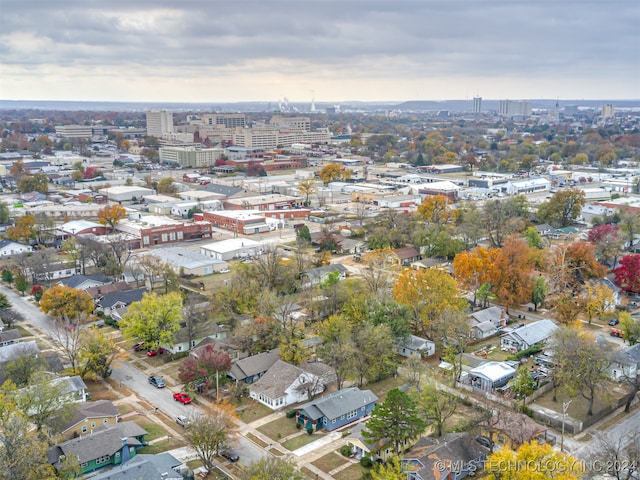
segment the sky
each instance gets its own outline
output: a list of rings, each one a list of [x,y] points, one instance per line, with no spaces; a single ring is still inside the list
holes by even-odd
[[[0,100],[43,100],[177,102],[291,101],[296,102],[394,101],[464,99],[479,96],[489,99],[640,99],[640,0],[172,0],[0,0]]]

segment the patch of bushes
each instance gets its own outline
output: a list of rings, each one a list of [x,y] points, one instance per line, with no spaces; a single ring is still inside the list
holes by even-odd
[[[111,317],[106,317],[104,321],[105,324],[110,326],[116,329],[118,329],[120,328],[117,320],[116,320]]]
[[[344,445],[340,448],[340,452],[343,456],[348,457],[350,457],[352,454],[352,450],[350,446],[348,445]]]
[[[290,410],[286,412],[286,418],[294,418],[296,414],[296,410]]]
[[[371,468],[373,464],[373,463],[370,457],[366,456],[365,456],[360,459],[360,463],[362,467],[367,468]]]

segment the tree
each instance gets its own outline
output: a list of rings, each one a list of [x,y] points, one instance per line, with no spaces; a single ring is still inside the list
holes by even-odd
[[[617,286],[626,291],[640,293],[640,254],[634,254],[632,255],[626,255],[621,258],[619,262],[620,266],[614,269],[614,279]]]
[[[372,480],[407,480],[407,473],[404,469],[400,457],[396,455],[394,455],[387,459],[386,463],[377,463],[370,472]]]
[[[640,432],[635,432],[629,433],[629,441],[622,436],[617,438],[611,439],[604,435],[600,436],[595,451],[596,460],[591,462],[592,465],[600,467],[596,473],[600,475],[606,474],[608,478],[613,478],[619,480],[632,480],[639,470],[640,460]]]
[[[82,347],[79,354],[79,362],[81,366],[81,376],[84,378],[89,375],[98,376],[104,379],[108,378],[112,372],[111,365],[117,353],[115,342],[101,330],[94,328],[87,328],[82,331],[80,341]]]
[[[377,325],[367,322],[352,331],[354,348],[352,362],[355,374],[358,380],[358,386],[362,388],[365,379],[370,382],[374,382],[395,373],[397,365],[396,355],[393,349],[393,337],[390,327],[383,324]]]
[[[159,194],[170,195],[175,195],[178,189],[172,178],[166,177],[160,180],[157,185],[157,191]]]
[[[231,366],[231,358],[227,353],[219,351],[211,345],[205,345],[199,352],[197,357],[190,356],[184,359],[178,371],[178,377],[180,381],[192,388],[204,383],[207,389],[215,383],[216,391],[216,400],[218,399],[219,379],[219,374],[230,370]]]
[[[614,293],[609,287],[597,281],[589,280],[584,287],[584,302],[585,308],[590,324],[593,316],[600,318],[613,312],[615,308]]]
[[[18,180],[17,188],[19,192],[24,193],[33,192],[37,192],[45,194],[48,192],[48,178],[46,174],[42,173],[37,173],[33,175],[28,175],[24,176]]]
[[[2,293],[0,293],[0,313],[1,315],[3,310],[10,309],[12,306],[6,295]]]
[[[302,226],[296,229],[296,231],[297,239],[306,241],[310,243],[311,241],[311,235],[308,226],[304,225],[302,225]]]
[[[398,454],[402,453],[402,446],[405,441],[416,437],[424,431],[426,424],[419,416],[415,402],[408,394],[398,388],[394,388],[388,392],[384,402],[375,406],[362,434],[365,439],[374,443],[386,439],[394,446],[394,452]]]
[[[352,372],[352,362],[355,349],[353,342],[352,331],[353,327],[345,315],[332,315],[320,324],[318,330],[319,335],[324,341],[319,353],[320,358],[328,365],[335,369],[337,388],[341,389],[345,380]]]
[[[24,295],[25,290],[26,291],[28,287],[28,283],[25,277],[22,273],[20,273],[16,275],[15,280],[15,285],[16,289],[20,292],[23,297]]]
[[[628,312],[621,312],[619,318],[620,326],[624,334],[624,339],[632,346],[640,343],[640,321],[631,316]]]
[[[460,296],[455,280],[446,272],[436,269],[417,271],[410,269],[406,269],[399,276],[393,290],[393,295],[397,302],[407,304],[412,311],[415,324],[414,328],[416,332],[423,332],[430,328],[435,317],[450,309],[463,311],[466,307],[466,302]]]
[[[347,179],[351,177],[350,171],[348,171],[342,166],[336,163],[332,163],[322,168],[318,174],[322,180],[325,186],[331,182],[340,179]]]
[[[482,247],[478,247],[471,251],[462,252],[456,255],[453,262],[454,275],[460,286],[473,292],[474,296],[474,306],[477,301],[477,293],[481,286],[491,281],[495,261],[500,251],[499,249],[486,249]]]
[[[439,389],[435,382],[431,381],[426,383],[422,389],[413,393],[413,397],[420,415],[425,421],[427,425],[434,425],[436,435],[440,438],[443,434],[444,426],[447,420],[455,414],[458,406],[458,399],[444,390]]]
[[[121,205],[115,204],[106,206],[98,211],[97,214],[98,220],[100,224],[110,227],[112,231],[115,230],[115,226],[123,219],[127,217],[126,210]]]
[[[12,271],[7,269],[3,269],[5,270],[2,270],[2,281],[3,281],[9,284],[13,283],[14,275]]]
[[[77,319],[81,315],[88,315],[92,313],[95,307],[92,297],[85,291],[62,285],[57,285],[48,289],[44,292],[40,301],[40,307],[43,312],[56,318],[63,320]]]
[[[523,236],[526,240],[529,247],[533,248],[542,249],[542,241],[543,243],[542,237],[538,231],[535,227],[527,227],[523,233]]]
[[[615,265],[617,257],[623,243],[618,226],[610,224],[596,225],[589,231],[587,240],[595,245],[595,249],[596,257],[606,264],[608,264],[611,259],[613,264]]]
[[[525,366],[523,366],[518,369],[517,374],[513,381],[513,390],[517,395],[522,397],[522,409],[523,413],[526,403],[526,398],[534,392],[535,388],[535,383],[531,376],[529,369]]]
[[[372,298],[384,299],[389,295],[391,288],[393,279],[392,275],[393,267],[388,264],[389,255],[393,252],[389,249],[379,249],[366,253],[362,259],[362,263],[366,267],[360,271],[368,292]]]
[[[252,463],[245,467],[238,477],[241,480],[307,480],[307,477],[302,473],[297,471],[295,463],[290,459],[285,459],[277,457],[268,457]]]
[[[72,370],[75,374],[81,350],[83,349],[83,339],[84,341],[81,319],[84,317],[81,315],[76,317],[65,319],[59,318],[55,319],[52,325],[51,338],[57,348],[61,351],[63,355],[68,361]]]
[[[208,471],[214,469],[215,458],[221,451],[227,448],[234,442],[238,429],[237,421],[234,408],[229,404],[224,402],[207,408],[205,414],[192,419],[187,425],[185,432],[185,437],[190,446],[194,449],[199,459],[203,462],[204,466]]]
[[[485,463],[485,469],[488,474],[486,480],[520,480],[525,478],[529,480],[544,480],[548,479],[577,480],[581,479],[583,475],[582,466],[575,458],[565,455],[548,443],[539,443],[535,440],[523,444],[515,451],[505,448],[496,451],[488,457]]]
[[[18,407],[24,415],[29,417],[36,427],[38,433],[45,427],[51,430],[55,430],[56,426],[64,423],[70,412],[70,403],[65,401],[66,395],[65,387],[64,383],[56,381],[50,373],[46,372],[39,372],[34,375],[30,384],[16,393],[16,403]]]
[[[307,178],[300,181],[297,186],[298,191],[305,197],[304,206],[309,206],[310,205],[309,201],[309,197],[318,191],[318,187],[316,185],[316,180],[313,178]]]
[[[491,200],[486,202],[483,208],[482,217],[482,223],[485,227],[488,236],[492,246],[496,248],[502,246],[505,238],[512,234],[525,229],[525,219],[527,219],[529,212],[527,199],[522,195],[504,200]]]
[[[141,301],[132,303],[120,322],[124,336],[142,341],[148,346],[158,348],[165,345],[172,347],[175,342],[175,333],[179,330],[182,319],[182,297],[177,291],[165,295],[159,296],[154,293],[144,295]]]
[[[7,239],[20,242],[28,242],[31,240],[35,240],[37,235],[34,227],[36,222],[35,216],[31,214],[25,214],[15,220],[15,225],[7,228],[6,235]]]
[[[571,224],[580,214],[581,210],[585,203],[585,195],[584,191],[575,189],[566,189],[557,192],[547,201],[539,205],[537,215],[539,222],[547,222],[555,226],[565,227]]]
[[[635,239],[638,232],[640,232],[640,218],[637,213],[630,209],[628,210],[624,209],[619,214],[619,227],[625,235],[624,236],[625,243],[628,251],[632,251]],[[640,183],[638,183],[639,187]]]
[[[545,299],[548,292],[547,289],[546,279],[542,276],[538,276],[535,280],[533,284],[531,300],[534,305],[534,311],[536,312],[539,305],[543,303]]]
[[[0,202],[0,224],[6,224],[9,222],[10,216],[10,212],[9,208],[5,202],[1,201]]]
[[[532,288],[531,279],[530,251],[527,243],[513,236],[505,241],[504,246],[496,258],[494,266],[492,284],[496,290],[494,290],[499,302],[506,305],[508,314],[509,308],[530,301]]]
[[[580,393],[588,402],[588,410],[587,415],[593,415],[593,407],[596,395],[605,389],[609,374],[608,369],[610,365],[610,360],[608,355],[596,341],[593,335],[578,328],[570,328],[569,330],[561,329],[553,335],[556,340],[554,347],[554,359],[558,364],[553,375],[560,374],[560,383],[567,391]],[[569,335],[573,335],[573,342],[565,341]]]
[[[458,215],[457,210],[452,209],[450,206],[451,202],[446,196],[440,195],[436,195],[434,196],[427,196],[418,207],[416,212],[417,216],[424,220],[429,224],[434,225],[440,229],[441,229],[448,225],[454,224]]]
[[[0,469],[3,479],[10,480],[56,480],[55,471],[47,458],[48,443],[45,439],[41,439],[32,429],[32,424],[29,420],[16,406],[11,395],[0,391]]]
[[[30,354],[19,357],[16,359],[7,363],[4,367],[4,372],[6,379],[11,381],[19,388],[24,387],[31,383],[33,378],[37,373],[44,372],[49,366],[47,362],[43,357],[39,357],[35,354]]]

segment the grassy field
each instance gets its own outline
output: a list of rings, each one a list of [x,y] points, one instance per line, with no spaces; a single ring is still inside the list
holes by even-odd
[[[358,480],[362,478],[363,474],[367,473],[369,470],[363,467],[359,464],[354,464],[349,467],[335,474],[334,477],[335,480]]]
[[[571,398],[565,395],[558,394],[557,402],[553,402],[553,391],[549,391],[536,399],[534,403],[562,414],[563,402],[572,401],[567,410],[567,414],[574,419],[582,421],[588,419],[588,401],[580,395]],[[593,408],[594,414],[607,406],[613,401],[621,398],[624,394],[616,389],[618,385],[608,384],[602,388],[602,391],[597,392]]]
[[[399,387],[403,384],[403,379],[399,376],[395,377],[392,377],[373,383],[365,385],[363,388],[371,390],[373,393],[379,397],[379,403],[381,403],[389,390]]]
[[[274,412],[267,407],[249,398],[243,398],[237,407],[237,414],[239,419],[246,423],[250,423],[256,420],[264,417]]]

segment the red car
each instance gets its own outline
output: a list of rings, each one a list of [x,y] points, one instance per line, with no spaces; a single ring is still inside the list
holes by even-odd
[[[186,393],[182,392],[178,393],[174,393],[173,396],[174,400],[178,401],[184,404],[185,405],[189,404],[193,401],[192,400]]]
[[[150,357],[151,357],[155,356],[159,354],[163,354],[165,351],[162,347],[156,350],[150,350],[147,352],[147,356]]]

